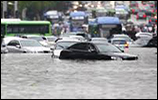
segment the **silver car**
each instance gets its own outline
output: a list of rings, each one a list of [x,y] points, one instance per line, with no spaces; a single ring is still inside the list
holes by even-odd
[[[51,53],[51,52],[50,48],[43,47],[38,41],[29,39],[15,38],[10,38],[6,39],[8,38],[3,39],[7,42],[7,48],[9,53]]]

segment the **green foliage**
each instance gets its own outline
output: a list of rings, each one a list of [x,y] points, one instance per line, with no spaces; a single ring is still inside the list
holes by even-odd
[[[27,14],[26,14],[29,19],[33,19],[34,17],[38,18],[39,17],[41,18],[46,11],[50,10],[54,10],[63,11],[63,12],[67,10],[70,4],[70,1],[19,1],[19,10],[20,14],[22,13],[23,9],[27,8],[25,9],[27,9]]]

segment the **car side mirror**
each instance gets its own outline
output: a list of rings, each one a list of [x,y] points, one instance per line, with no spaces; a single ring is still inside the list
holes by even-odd
[[[17,48],[21,49],[21,46],[20,45],[16,45],[16,49]]]
[[[93,53],[97,53],[97,52],[95,49],[91,49],[90,52]]]

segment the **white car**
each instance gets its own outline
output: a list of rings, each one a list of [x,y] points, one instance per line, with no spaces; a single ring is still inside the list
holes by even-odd
[[[53,53],[52,57],[56,57],[54,58],[58,57],[57,58],[59,57],[62,50],[67,48],[72,45],[80,41],[77,40],[75,39],[70,40],[72,39],[69,40],[60,40],[56,43],[55,48],[53,51]]]
[[[153,34],[148,32],[140,32],[135,35],[137,38],[152,38],[153,36]]]
[[[17,37],[7,37],[9,38],[4,38],[4,42],[6,43],[7,47],[9,53],[51,53],[52,51],[51,52],[50,48],[45,47],[41,45],[38,41],[29,39],[25,39]]]
[[[49,45],[46,40],[43,36],[33,35],[26,35],[22,36],[22,38],[31,39],[35,40],[42,44],[43,46],[48,47]]]
[[[69,38],[76,39],[82,42],[86,41],[86,39],[82,36],[81,36],[72,35],[68,37],[71,37]]]
[[[105,42],[105,43],[109,41],[105,38],[97,37],[94,38],[92,38],[91,41],[94,42],[94,41]]]
[[[115,45],[117,47],[122,51],[124,51],[129,48],[129,44],[127,43],[126,39],[120,38],[114,38],[111,40],[111,44]]]
[[[126,40],[129,45],[133,43],[133,41],[128,35],[124,34],[114,34],[112,39],[116,39],[114,38],[119,39],[117,38],[124,40]]]
[[[54,36],[44,36],[45,39],[48,45],[47,46],[47,47],[54,48],[55,45],[57,40],[58,40],[58,37]]]

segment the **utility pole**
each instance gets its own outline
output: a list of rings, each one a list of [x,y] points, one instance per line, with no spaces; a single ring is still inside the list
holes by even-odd
[[[7,5],[8,7],[7,3],[9,3],[7,1],[3,1],[3,18],[7,18]]]

